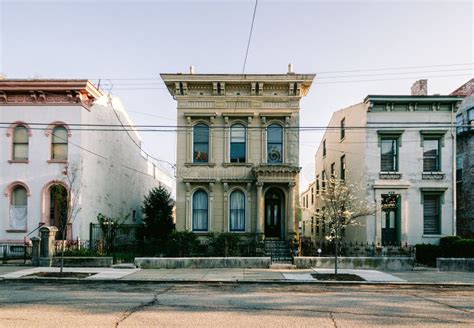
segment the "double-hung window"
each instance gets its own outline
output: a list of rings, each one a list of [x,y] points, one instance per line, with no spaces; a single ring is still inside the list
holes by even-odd
[[[235,124],[231,127],[230,136],[230,161],[233,163],[242,163],[246,162],[246,129],[244,125],[240,124]]]
[[[13,133],[13,142],[12,161],[28,161],[29,145],[29,131],[24,125],[19,125],[14,128]]]
[[[283,129],[281,125],[277,124],[271,124],[267,129],[267,162],[271,164],[277,164],[283,162]]]
[[[209,157],[209,126],[201,123],[194,126],[193,137],[193,163],[208,163]]]
[[[398,171],[399,153],[398,149],[399,145],[399,138],[397,137],[385,136],[381,138],[380,142],[381,146],[381,172],[394,172]]]
[[[208,203],[208,194],[203,190],[198,190],[193,194],[192,217],[192,227],[193,231],[208,231],[208,215],[209,217],[208,208],[209,210]]]
[[[236,190],[231,193],[230,198],[230,231],[245,231],[245,195],[241,190]]]
[[[437,172],[441,171],[440,162],[440,138],[433,138],[427,139],[426,137],[423,141],[423,172]]]
[[[429,235],[437,235],[441,234],[441,199],[442,195],[434,193],[424,193],[422,197],[423,197],[423,233]]]

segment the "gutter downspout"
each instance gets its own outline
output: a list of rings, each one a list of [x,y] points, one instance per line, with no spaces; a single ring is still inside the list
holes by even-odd
[[[452,233],[453,236],[456,236],[457,230],[456,232],[457,216],[457,201],[456,196],[457,198],[456,185],[456,173],[457,169],[456,164],[456,155],[457,151],[456,146],[456,137],[457,139],[456,130],[454,124],[454,117],[457,110],[458,104],[454,104],[451,113],[451,126],[452,148],[452,194],[453,200]]]

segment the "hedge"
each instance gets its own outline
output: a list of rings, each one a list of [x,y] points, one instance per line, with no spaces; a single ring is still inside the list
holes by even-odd
[[[440,239],[439,245],[423,244],[416,244],[416,262],[430,266],[436,267],[436,258],[442,257],[451,258],[474,258],[474,239],[463,239],[457,236],[448,236]]]

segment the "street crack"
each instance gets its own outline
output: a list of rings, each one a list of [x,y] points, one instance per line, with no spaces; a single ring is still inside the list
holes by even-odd
[[[334,327],[334,328],[338,328],[337,324],[335,320],[335,318],[333,312],[329,312],[329,315]]]
[[[416,298],[418,298],[435,303],[436,304],[445,306],[456,310],[471,314],[474,312],[469,310],[468,310],[457,307],[440,301],[435,300],[425,297],[419,295],[411,294],[410,295]]]
[[[148,307],[153,306],[158,304],[158,296],[168,292],[169,291],[174,288],[174,286],[170,286],[170,287],[164,290],[154,294],[153,299],[147,302],[142,303],[125,311],[119,319],[115,324],[116,328],[124,321],[135,313],[143,310]]]

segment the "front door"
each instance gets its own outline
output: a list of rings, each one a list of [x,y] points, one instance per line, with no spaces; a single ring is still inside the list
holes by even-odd
[[[381,225],[382,231],[382,245],[390,245],[398,244],[400,241],[399,237],[400,221],[400,195],[382,195],[382,211],[381,215],[382,219]]]
[[[273,188],[268,191],[265,196],[265,237],[270,238],[281,238],[281,231],[282,213],[283,199],[281,191],[277,189]]]

